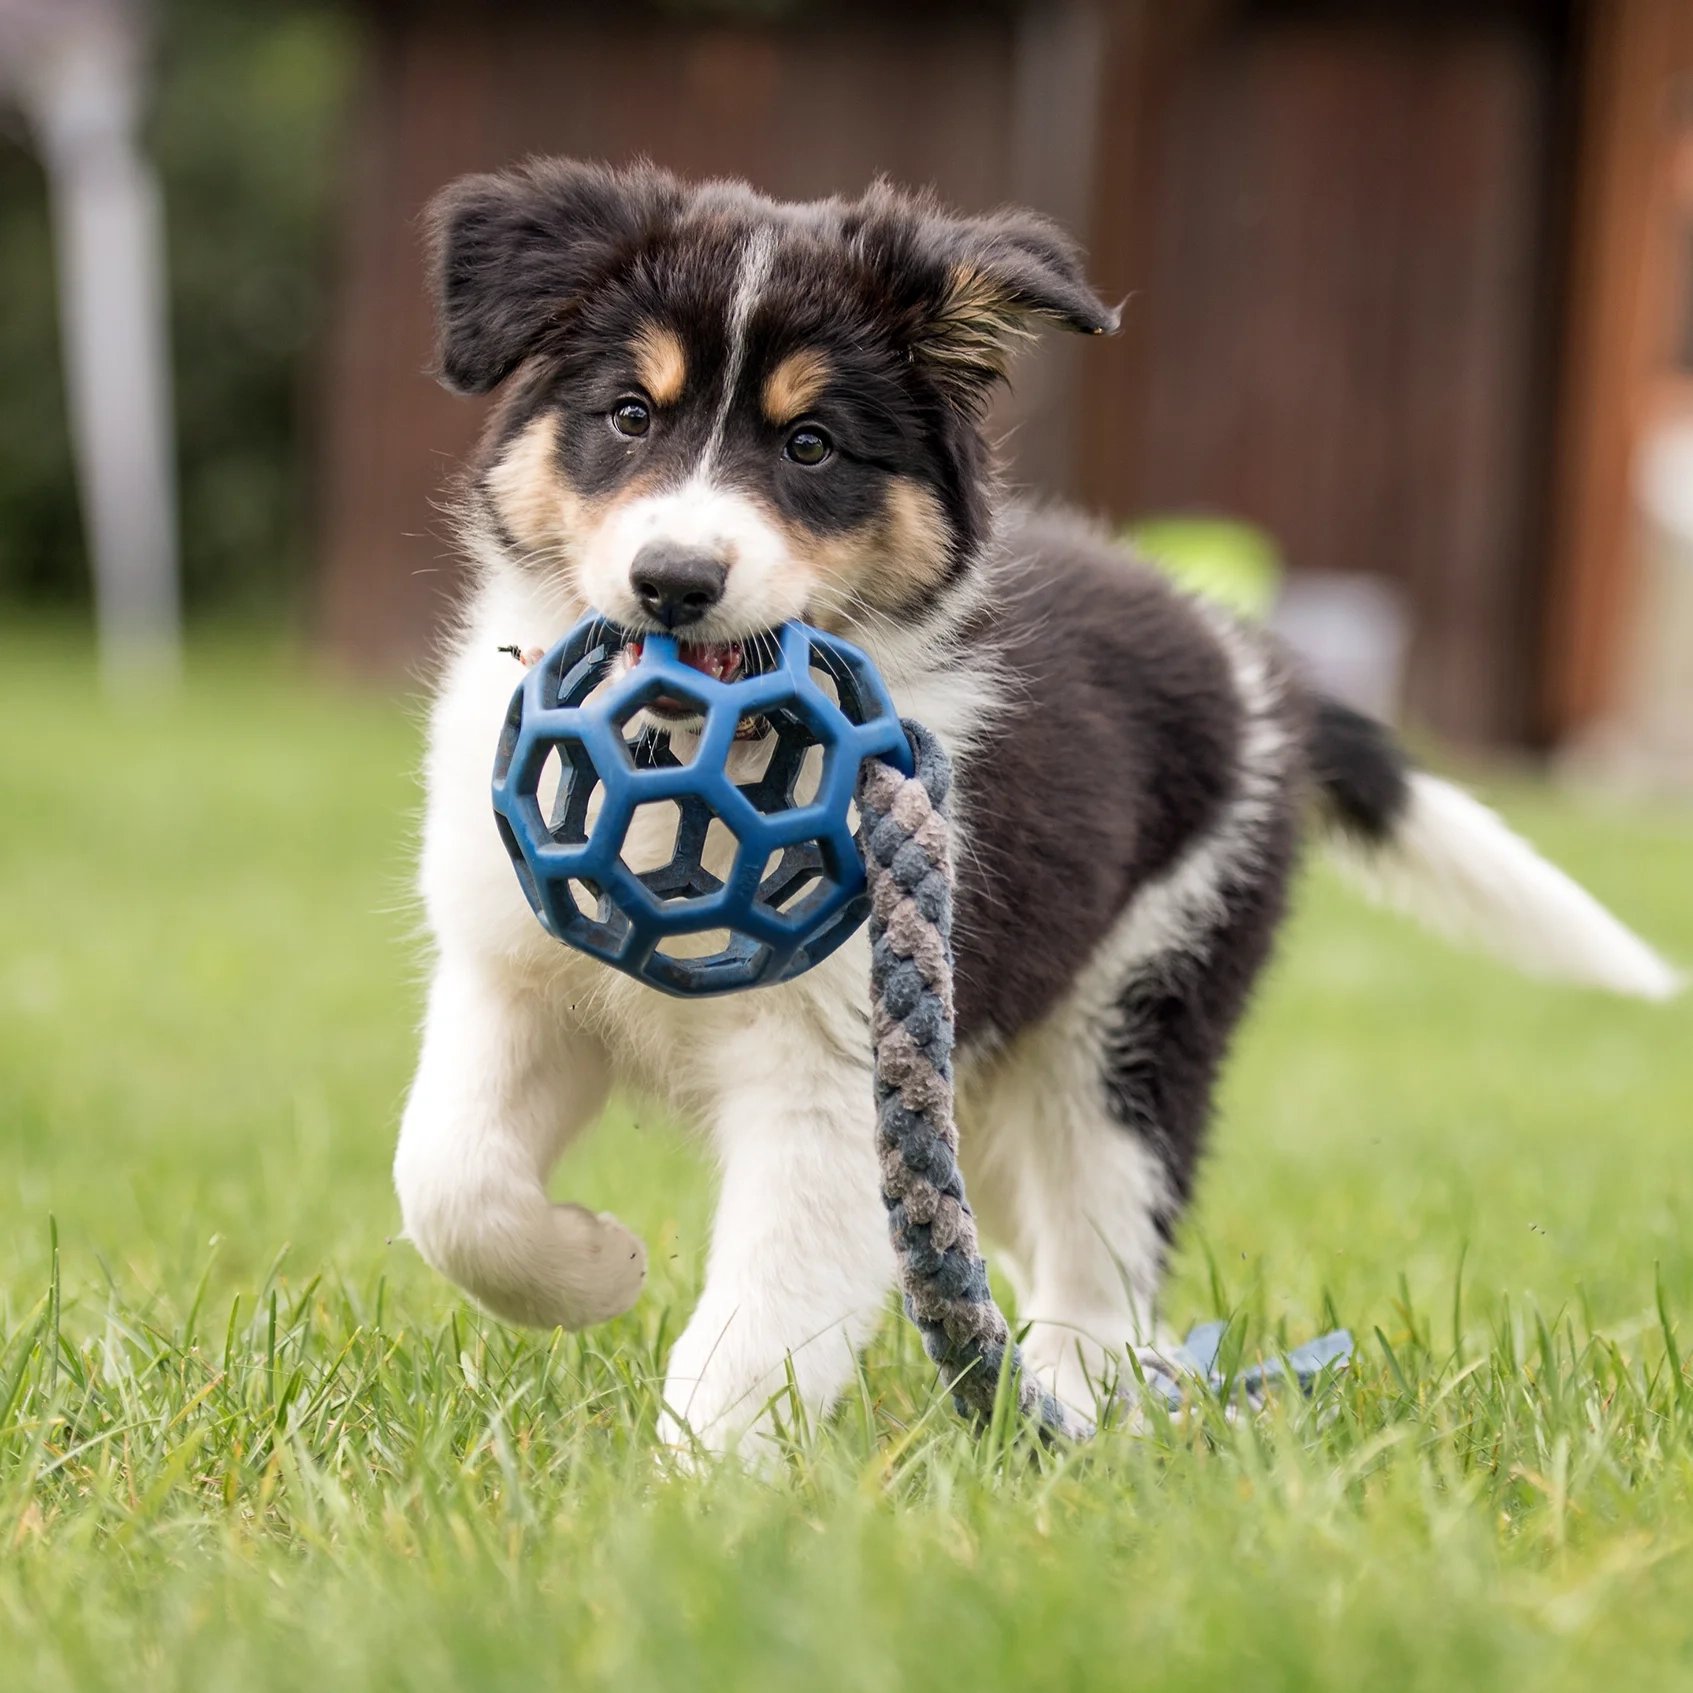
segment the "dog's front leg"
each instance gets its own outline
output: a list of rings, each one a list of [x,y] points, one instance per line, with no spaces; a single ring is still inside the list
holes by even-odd
[[[499,1316],[514,1323],[581,1328],[626,1311],[639,1294],[646,1269],[642,1243],[611,1216],[548,1200],[544,1183],[559,1152],[601,1110],[609,1087],[608,1063],[597,1041],[566,1025],[554,1000],[494,961],[448,957],[439,964],[432,984],[421,1059],[406,1108],[395,1163],[395,1178],[408,1236],[429,1262]]]
[[[740,1034],[718,1056],[722,1086],[713,1130],[721,1167],[721,1189],[703,1295],[669,1362],[662,1437],[682,1449],[725,1450],[750,1429],[768,1457],[766,1408],[786,1387],[789,1363],[806,1418],[813,1423],[828,1411],[851,1376],[855,1356],[877,1323],[895,1268],[874,1153],[874,1118],[868,1062],[827,1048],[771,1018]],[[783,1397],[773,1409],[791,1427],[795,1408]]]

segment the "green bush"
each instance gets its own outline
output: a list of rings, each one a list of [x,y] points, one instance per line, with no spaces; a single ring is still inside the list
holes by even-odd
[[[149,137],[165,188],[185,590],[191,609],[275,613],[295,603],[307,567],[311,538],[311,357],[326,310],[340,129],[357,49],[352,21],[333,6],[274,0],[164,0]],[[79,603],[88,597],[88,574],[67,435],[45,181],[19,130],[0,153],[0,429],[0,598]]]

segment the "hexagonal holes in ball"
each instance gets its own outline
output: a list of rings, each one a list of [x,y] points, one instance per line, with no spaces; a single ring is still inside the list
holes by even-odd
[[[821,856],[815,844],[806,843],[796,846],[788,846],[771,853],[766,862],[757,892],[757,902],[784,916],[790,915],[800,903],[821,881]]]
[[[824,749],[810,725],[794,713],[782,711],[771,714],[769,730],[749,760],[749,775],[738,785],[756,810],[768,815],[813,802],[820,788],[824,766]]]
[[[811,680],[832,703],[838,706],[841,700],[841,679],[832,655],[814,651],[811,656],[809,670]]]
[[[731,745],[726,769],[733,780],[744,788],[755,787],[764,780],[780,744],[778,733],[767,718],[761,717],[742,719],[737,728],[737,737]]]
[[[719,882],[725,882],[731,874],[739,847],[739,841],[732,831],[714,814],[706,832],[701,858],[704,869]]]
[[[735,837],[715,814],[708,802],[698,795],[644,802],[636,807],[619,853],[624,866],[639,878],[650,894],[665,902],[706,897],[718,892],[736,851]]]
[[[626,868],[638,875],[663,870],[675,860],[682,819],[682,807],[677,801],[667,799],[643,803],[635,808],[619,854]]]
[[[662,957],[678,960],[691,960],[711,957],[728,950],[733,941],[732,932],[726,929],[710,929],[690,933],[670,935],[662,938],[653,950]]]
[[[836,653],[813,650],[810,663],[810,678],[828,698],[854,723],[863,721],[867,713],[872,716],[877,714],[874,697],[867,689],[861,664]]]
[[[566,766],[557,747],[553,746],[547,751],[537,784],[536,797],[542,816],[547,819],[549,828],[553,827],[560,785]]]
[[[585,748],[574,742],[560,742],[548,748],[537,783],[536,800],[551,839],[560,844],[579,845],[587,839],[605,799],[596,772]]]
[[[649,716],[635,718],[623,731],[633,761],[637,769],[685,767],[693,763],[699,751],[700,734],[698,729],[666,724]]]
[[[579,913],[587,920],[604,925],[610,921],[611,909],[609,900],[595,888],[577,879],[570,879],[567,884],[569,894]]]
[[[691,694],[683,684],[673,687],[655,683],[638,691],[634,699],[623,708],[616,722],[636,768],[667,768],[690,765],[697,756],[706,708],[704,698]]]

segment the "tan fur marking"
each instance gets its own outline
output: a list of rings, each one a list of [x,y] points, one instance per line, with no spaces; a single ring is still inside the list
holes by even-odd
[[[811,564],[819,578],[818,621],[825,627],[837,627],[852,610],[867,608],[887,614],[899,612],[945,579],[949,567],[947,527],[935,496],[917,482],[898,477],[890,484],[883,512],[859,528],[842,535],[820,536],[790,523],[784,526],[793,557]]]
[[[785,357],[766,379],[762,392],[762,404],[765,415],[772,423],[781,424],[795,420],[812,407],[829,380],[831,369],[828,359],[817,349],[803,348]]]
[[[1003,287],[974,266],[964,264],[953,268],[948,293],[932,326],[926,346],[929,357],[944,366],[953,366],[968,372],[1004,375],[1015,344],[1032,339],[1033,333],[1024,317],[1007,297]]]
[[[495,510],[508,533],[523,546],[535,551],[556,548],[568,535],[578,533],[589,515],[588,502],[568,483],[559,464],[556,449],[557,415],[546,412],[532,421],[515,438],[485,475],[485,486]]]
[[[631,343],[638,377],[649,396],[658,406],[671,407],[681,398],[686,382],[686,356],[681,340],[672,329],[649,323],[643,327]]]

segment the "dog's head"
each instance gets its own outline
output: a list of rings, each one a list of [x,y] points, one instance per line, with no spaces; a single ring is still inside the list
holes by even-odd
[[[981,419],[1015,342],[1042,320],[1097,334],[1117,321],[1085,284],[1075,246],[1050,223],[1023,211],[966,219],[880,184],[859,200],[780,205],[734,183],[687,186],[664,172],[548,161],[452,184],[430,211],[442,381],[465,393],[503,388],[471,480],[473,509],[505,558],[549,575],[572,608],[594,607],[627,627],[682,634],[701,665],[723,675],[739,666],[743,640],[797,615],[838,628],[920,620],[967,573],[988,525],[989,465]]]

